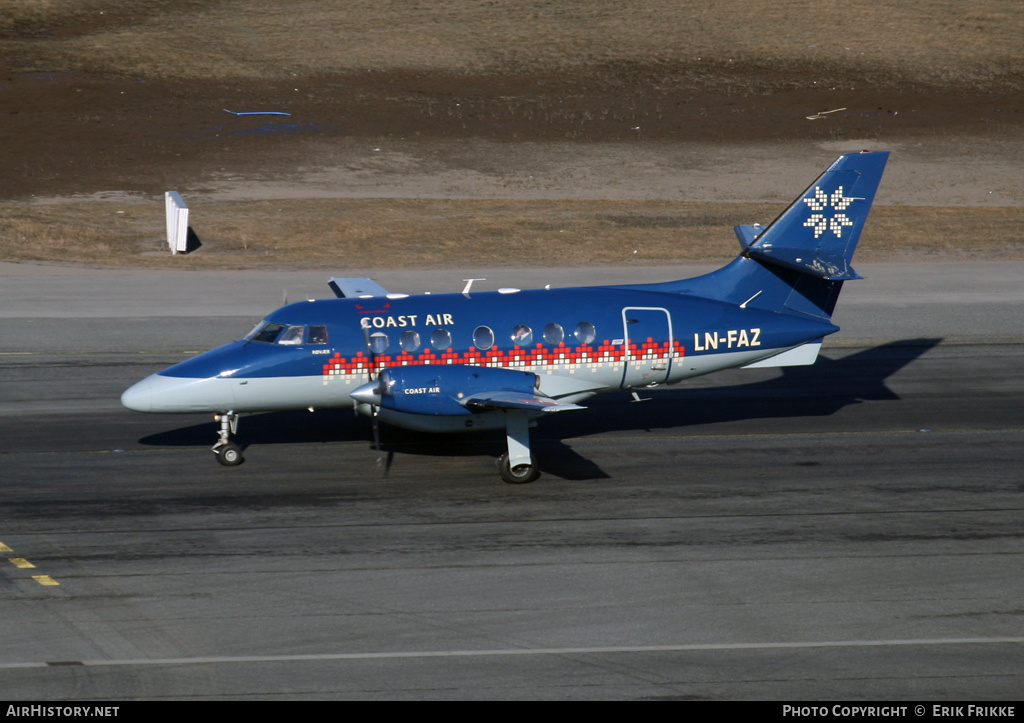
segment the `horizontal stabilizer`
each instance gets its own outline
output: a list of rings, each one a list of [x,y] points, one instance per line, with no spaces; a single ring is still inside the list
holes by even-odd
[[[776,355],[744,366],[743,368],[763,368],[772,367],[803,366],[815,364],[822,342],[819,340],[798,346]]]
[[[371,279],[367,278],[349,278],[333,277],[327,282],[338,298],[360,298],[383,297],[388,295],[388,291]]]
[[[745,250],[751,246],[759,234],[765,230],[765,227],[760,224],[755,224],[751,225],[740,225],[733,227],[742,249]]]
[[[543,412],[555,412],[586,408],[575,404],[564,404],[548,397],[509,391],[494,391],[474,394],[462,403],[467,407],[477,409],[516,409]]]
[[[849,264],[843,256],[825,251],[819,251],[817,255],[809,255],[806,249],[780,248],[750,248],[747,253],[751,257],[830,281],[838,281],[857,280],[862,278]]]

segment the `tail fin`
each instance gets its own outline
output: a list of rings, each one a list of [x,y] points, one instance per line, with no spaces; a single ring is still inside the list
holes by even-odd
[[[885,152],[865,153],[842,156],[828,169],[766,229],[755,236],[743,252],[750,257],[831,281],[842,281],[862,278],[852,270],[850,264],[873,201],[889,154]]]
[[[749,307],[801,313],[826,319],[830,318],[843,281],[862,278],[852,269],[851,261],[873,201],[889,156],[889,152],[864,152],[841,156],[782,213],[769,226],[737,226],[736,233],[744,250],[736,260],[720,270],[698,278],[665,285],[681,293],[692,293]]]

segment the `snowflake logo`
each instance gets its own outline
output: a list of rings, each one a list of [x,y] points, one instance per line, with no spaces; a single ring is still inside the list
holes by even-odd
[[[853,221],[843,213],[852,202],[859,199],[852,197],[845,197],[843,193],[843,187],[839,186],[830,196],[816,185],[813,197],[805,197],[803,200],[814,213],[804,222],[803,226],[812,228],[816,239],[820,237],[826,230],[833,232],[837,238],[841,238],[843,228],[853,226]],[[836,212],[828,219],[823,212],[830,208]]]

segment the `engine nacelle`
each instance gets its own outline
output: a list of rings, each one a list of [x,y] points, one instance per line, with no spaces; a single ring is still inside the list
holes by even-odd
[[[500,368],[477,367],[461,365],[449,366],[430,365],[388,368],[382,372],[378,386],[381,407],[410,414],[435,415],[466,415],[475,413],[463,406],[463,401],[477,394],[485,392],[506,391],[532,395],[539,385],[539,377],[533,373]]]

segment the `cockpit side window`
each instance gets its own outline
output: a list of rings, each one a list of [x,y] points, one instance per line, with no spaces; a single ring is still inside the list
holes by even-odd
[[[328,336],[327,327],[322,325],[310,325],[307,337],[307,344],[314,345],[323,345],[328,343]]]
[[[300,345],[303,341],[305,328],[302,326],[290,326],[277,338],[277,343],[283,345]]]

